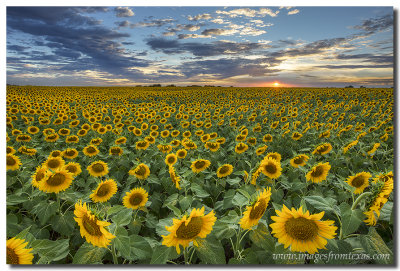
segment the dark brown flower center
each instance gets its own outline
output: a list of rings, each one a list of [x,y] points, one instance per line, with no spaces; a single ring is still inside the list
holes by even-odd
[[[142,194],[138,193],[135,193],[134,195],[133,193],[129,199],[130,204],[134,206],[136,206],[140,204],[142,202],[143,198]]]
[[[195,162],[195,165],[194,165],[196,169],[200,169],[204,167],[206,163],[204,162],[206,161],[199,161]]]
[[[69,165],[66,167],[66,171],[67,170],[72,173],[78,172],[77,171],[77,167],[74,165]]]
[[[51,186],[58,186],[64,183],[65,179],[66,179],[64,175],[60,173],[55,173],[54,175],[50,177],[47,181],[47,184]]]
[[[297,218],[291,218],[287,220],[284,227],[287,234],[291,237],[296,240],[300,240],[304,241],[309,240],[313,240],[318,234],[319,229],[317,225],[314,221],[307,219],[303,217],[299,217]]]
[[[9,156],[7,156],[6,162],[8,166],[12,166],[16,164],[17,163],[15,159],[13,157]]]
[[[118,148],[112,148],[111,151],[111,153],[115,155],[120,153],[120,149]]]
[[[68,150],[67,152],[66,150],[66,155],[69,156],[74,156],[76,152],[73,150]]]
[[[249,214],[250,219],[257,219],[261,218],[265,211],[267,206],[266,200],[262,198],[253,206],[250,212],[250,216]]]
[[[36,175],[36,181],[39,182],[43,179],[45,175],[44,175],[43,171],[39,171]]]
[[[172,164],[176,162],[176,158],[174,156],[170,156],[170,158],[169,156],[167,160],[168,164]]]
[[[7,258],[6,263],[9,264],[19,264],[19,258],[17,254],[15,253],[14,249],[7,247]]]
[[[91,154],[96,152],[96,148],[90,146],[90,147],[87,148],[87,152]]]
[[[141,165],[136,169],[135,173],[140,176],[144,176],[146,172],[146,168],[142,165]]]
[[[185,225],[183,221],[176,232],[176,236],[180,239],[191,239],[197,236],[201,231],[203,223],[203,221],[201,217],[193,217],[190,221],[185,227]]]
[[[318,166],[314,169],[312,170],[311,175],[313,177],[318,177],[323,175],[324,171],[324,170],[323,166],[320,165]]]
[[[109,184],[107,183],[105,183],[101,185],[96,194],[97,196],[101,197],[105,196],[109,193],[111,188]]]
[[[271,163],[267,163],[269,164],[266,164],[263,166],[266,172],[271,173],[269,174],[273,174],[277,172],[277,168],[275,164]]]
[[[82,218],[82,222],[83,226],[88,233],[93,236],[102,236],[102,234],[100,228],[97,224],[97,219],[95,218],[91,219],[86,215]]]
[[[92,168],[94,172],[99,173],[103,172],[105,169],[103,165],[99,163],[97,163],[93,165]]]
[[[225,174],[229,172],[229,167],[227,166],[222,166],[222,167],[219,171],[220,174]]]
[[[53,168],[51,169],[58,168],[60,165],[60,161],[55,159],[50,159],[52,160],[49,160],[47,164],[49,168]]]
[[[358,176],[354,178],[351,183],[353,187],[359,188],[360,187],[365,183],[364,177],[362,176]]]

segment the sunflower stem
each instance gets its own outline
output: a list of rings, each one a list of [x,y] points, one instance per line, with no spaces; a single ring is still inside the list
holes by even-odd
[[[111,253],[112,251],[113,262],[114,264],[118,264],[118,259],[116,253],[114,241],[112,245],[112,249]]]
[[[356,199],[351,208],[351,210],[354,210],[357,206],[361,200],[367,196],[369,196],[373,194],[370,192],[365,192],[363,193]]]
[[[189,265],[188,256],[188,250],[186,246],[183,252],[184,252],[184,260],[186,265]]]

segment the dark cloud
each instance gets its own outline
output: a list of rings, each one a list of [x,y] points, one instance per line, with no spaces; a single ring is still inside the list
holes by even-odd
[[[333,69],[369,69],[388,68],[393,68],[393,65],[389,64],[384,64],[380,65],[326,65],[314,66],[314,68]]]
[[[386,63],[385,64],[389,63],[392,64],[394,59],[393,56],[394,55],[386,55],[366,54],[357,54],[351,55],[339,54],[335,57],[336,59],[345,60],[362,59],[364,63],[365,62],[370,62],[380,64]]]
[[[174,19],[169,18],[161,19],[154,19],[150,17],[147,19],[148,18],[145,19],[141,22],[136,23],[132,23],[128,21],[117,22],[116,24],[120,27],[128,27],[132,28],[143,27],[161,27],[165,25],[170,24],[177,21]]]
[[[264,44],[248,42],[244,42],[240,43],[224,41],[217,41],[209,43],[192,42],[182,43],[176,40],[172,40],[161,38],[154,38],[147,41],[147,45],[149,45],[153,50],[160,51],[167,54],[190,53],[196,56],[206,57],[211,56],[223,55],[242,54],[240,53],[247,54],[252,51],[265,48]]]
[[[369,35],[373,34],[377,32],[383,31],[391,27],[393,27],[393,14],[386,14],[386,15],[376,18],[371,18],[363,21],[361,25],[354,26],[353,28],[361,30],[366,34]]]
[[[199,14],[194,16],[190,16],[190,15],[186,18],[191,21],[206,20],[212,19],[212,16],[210,14],[204,13],[206,14]]]
[[[29,47],[17,45],[7,45],[7,49],[8,51],[21,52],[22,52],[26,50],[30,48]]]

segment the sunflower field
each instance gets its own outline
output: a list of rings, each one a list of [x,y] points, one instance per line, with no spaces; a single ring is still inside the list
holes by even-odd
[[[65,87],[7,86],[7,152],[6,156],[7,230],[7,264],[356,264],[393,264],[393,159],[393,89],[293,88],[151,87]]]

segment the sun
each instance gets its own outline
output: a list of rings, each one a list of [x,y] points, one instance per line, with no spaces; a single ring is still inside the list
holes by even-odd
[[[275,87],[279,87],[280,85],[280,83],[278,82],[274,82],[273,85]]]

